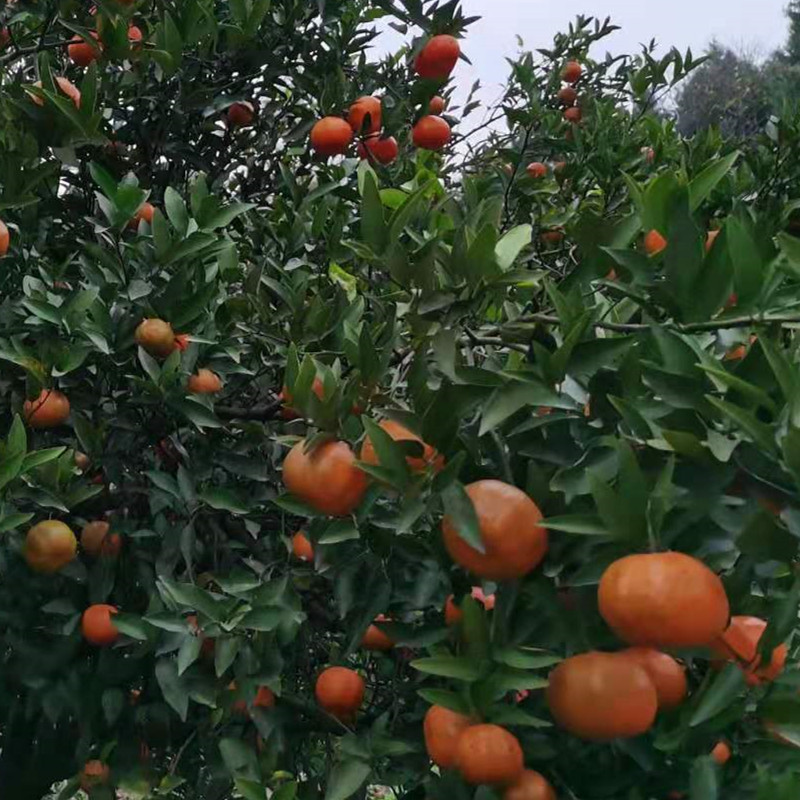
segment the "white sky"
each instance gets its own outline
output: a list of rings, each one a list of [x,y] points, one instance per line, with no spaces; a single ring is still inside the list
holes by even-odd
[[[623,28],[605,41],[609,43],[601,52],[634,52],[639,44],[655,38],[665,50],[674,45],[684,51],[689,45],[698,56],[714,37],[730,46],[741,46],[765,56],[784,43],[788,27],[783,12],[787,0],[461,0],[465,16],[481,15],[482,19],[471,27],[462,46],[473,65],[472,69],[461,61],[455,77],[467,84],[479,77],[490,91],[502,82],[507,72],[504,57],[517,53],[516,35],[521,36],[526,49],[549,46],[556,31],[563,30],[579,14],[607,18]]]
[[[508,71],[505,57],[513,57],[518,51],[517,35],[523,38],[525,50],[549,46],[555,33],[566,28],[579,13],[602,18],[608,17],[622,29],[606,40],[607,44],[597,55],[604,55],[607,49],[614,53],[635,52],[640,44],[655,38],[664,50],[674,45],[683,51],[689,46],[699,56],[714,37],[724,44],[766,56],[785,42],[788,26],[783,10],[788,0],[461,0],[465,16],[481,16],[481,20],[471,26],[461,47],[472,63],[459,62],[453,77],[462,90],[466,89],[479,77],[484,87],[481,97],[485,101],[496,98]],[[390,32],[382,44],[390,48],[402,40]],[[456,97],[464,98],[460,90]]]

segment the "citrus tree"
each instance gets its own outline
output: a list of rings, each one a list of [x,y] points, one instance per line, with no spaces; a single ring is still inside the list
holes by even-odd
[[[800,321],[800,249],[796,237],[798,119],[773,119],[762,138],[740,145],[712,130],[683,141],[657,101],[700,63],[690,52],[593,58],[611,23],[580,18],[546,50],[516,58],[502,101],[475,128],[473,92],[457,92],[461,51],[469,55],[469,23],[456,2],[255,0],[85,4],[49,1],[6,5],[0,35],[0,331],[2,443],[0,450],[0,786],[8,797],[37,800],[49,794],[136,797],[463,800],[796,798],[800,786],[800,710],[797,661],[800,398],[794,330]],[[382,61],[375,54],[376,24],[396,27],[408,44]]]

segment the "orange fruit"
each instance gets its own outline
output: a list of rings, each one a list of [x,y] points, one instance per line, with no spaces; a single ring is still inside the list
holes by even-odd
[[[313,562],[314,558],[314,553],[313,546],[303,531],[298,531],[292,538],[292,551],[294,556],[300,560]]]
[[[770,662],[765,665],[759,652],[759,643],[767,627],[767,621],[753,616],[733,616],[728,627],[711,646],[712,653],[720,660],[713,665],[720,668],[725,661],[736,661],[744,671],[747,683],[752,686],[775,680],[785,667],[788,654],[788,646],[784,642],[773,649]]]
[[[657,230],[653,229],[646,234],[644,238],[644,247],[647,255],[652,256],[658,255],[660,253],[667,247],[668,242]]]
[[[421,457],[406,456],[406,462],[410,470],[418,473],[423,471],[430,466],[435,472],[439,472],[444,466],[444,459],[432,446],[427,444],[418,436],[401,424],[391,419],[384,419],[378,425],[394,440],[400,442],[411,441],[419,443],[424,448]],[[366,437],[363,442],[359,456],[360,460],[374,466],[380,464],[378,456],[370,439]]]
[[[546,176],[548,171],[546,165],[541,162],[533,162],[527,166],[526,171],[529,176],[534,179],[540,179]]]
[[[540,235],[541,240],[547,245],[551,246],[555,246],[561,243],[564,238],[564,232],[558,229],[553,229],[551,230],[543,231]]]
[[[359,142],[359,155],[363,158],[370,156],[379,163],[385,165],[392,163],[396,160],[399,150],[397,140],[393,137],[379,138],[373,137],[369,137],[363,145]]]
[[[146,201],[141,205],[128,224],[128,227],[132,229],[138,229],[139,223],[143,220],[152,226],[152,223],[155,211],[155,207],[151,203]]]
[[[520,489],[497,480],[483,480],[467,485],[466,491],[475,508],[485,552],[481,553],[461,538],[450,518],[446,515],[441,523],[445,547],[453,560],[463,568],[483,578],[493,580],[508,580],[526,575],[538,565],[547,551],[548,541],[547,531],[539,525],[542,515],[535,503]]]
[[[230,105],[227,110],[226,115],[228,123],[231,127],[236,128],[243,127],[251,125],[254,117],[255,110],[252,103],[245,101],[237,102]]]
[[[576,103],[578,95],[576,90],[572,86],[562,87],[557,96],[559,101],[565,106],[572,106]]]
[[[747,347],[743,344],[734,347],[727,351],[723,357],[723,361],[736,361],[744,359],[747,354]]]
[[[567,63],[562,71],[561,77],[567,84],[574,84],[579,80],[583,72],[581,64],[579,62],[572,60]]]
[[[269,687],[265,686],[260,686],[252,702],[252,707],[271,708],[275,706],[275,695]],[[243,699],[236,699],[232,707],[236,713],[246,714],[248,710],[247,702]],[[237,688],[236,681],[232,681],[228,686],[229,691],[235,692]]]
[[[81,103],[81,94],[79,89],[67,79],[58,75],[54,80],[57,88],[71,100],[77,109],[80,109]],[[44,99],[35,95],[31,95],[32,101],[40,107],[44,105]],[[40,88],[42,87],[41,81],[37,81],[34,85]]]
[[[431,38],[424,46],[415,59],[414,67],[417,74],[422,78],[440,80],[447,79],[454,68],[460,54],[460,46],[457,39],[449,35],[438,35]]]
[[[352,719],[362,703],[365,687],[363,679],[353,670],[342,667],[330,667],[323,671],[318,677],[315,688],[315,695],[318,703],[327,712],[343,721]]]
[[[460,623],[463,617],[463,612],[458,605],[455,604],[454,595],[449,595],[446,600],[444,612],[445,616],[445,621],[448,626],[452,626]],[[481,603],[487,611],[493,610],[495,606],[495,595],[493,594],[486,596],[480,586],[474,586],[471,591],[471,597]]]
[[[37,524],[28,530],[24,547],[24,558],[31,569],[36,572],[47,574],[51,574],[58,571],[74,559],[77,551],[77,540],[72,530],[65,523],[55,520],[47,520]]]
[[[345,516],[353,512],[360,503],[367,488],[367,475],[355,465],[355,455],[347,443],[335,440],[326,441],[311,452],[304,452],[305,440],[300,440],[290,451],[283,463],[283,480],[288,490],[317,511],[330,516]]]
[[[718,765],[723,766],[730,760],[732,753],[730,746],[725,741],[720,741],[715,745],[710,754],[712,758]]]
[[[382,110],[381,100],[379,98],[370,96],[362,96],[355,101],[350,107],[348,117],[348,122],[353,132],[357,134],[375,134],[379,132],[381,128]],[[364,126],[367,116],[369,116],[369,125],[365,128]]]
[[[547,780],[538,772],[531,770],[525,770],[514,784],[508,787],[503,795],[503,800],[557,800],[556,794],[553,788]]]
[[[134,25],[129,25],[128,32],[128,39],[129,43],[132,47],[136,48],[137,45],[140,45],[143,39],[143,35],[141,30],[138,26]]]
[[[91,461],[88,455],[79,451],[75,451],[74,458],[75,464],[81,471],[85,472],[91,465]]]
[[[344,119],[329,116],[318,121],[311,130],[311,144],[313,149],[322,156],[329,156],[343,154],[351,142],[353,135],[350,125]]]
[[[119,554],[122,544],[121,536],[115,533],[109,533],[110,529],[109,523],[102,521],[94,521],[86,524],[81,531],[80,542],[82,549],[88,554],[95,557],[102,555],[109,556],[115,556]]]
[[[110,769],[108,765],[99,760],[91,760],[86,762],[81,772],[80,785],[83,790],[88,792],[97,787],[107,783],[110,777]]]
[[[222,390],[222,383],[218,375],[209,369],[201,368],[197,373],[189,377],[187,387],[190,392],[196,394],[213,394]]]
[[[685,700],[687,693],[687,681],[685,668],[671,656],[655,649],[646,647],[632,647],[619,654],[635,660],[647,673],[653,683],[656,690],[659,710],[669,710],[678,707]]]
[[[706,252],[710,251],[720,233],[720,230],[712,230],[708,232],[707,237],[705,244],[705,248]]]
[[[428,115],[421,118],[414,126],[412,132],[412,139],[415,146],[422,149],[433,150],[438,150],[442,148],[450,141],[451,135],[451,130],[449,125],[443,118],[433,115]]]
[[[95,604],[88,607],[82,615],[81,627],[84,638],[91,644],[98,646],[106,646],[114,643],[119,638],[119,632],[112,622],[111,617],[119,612],[115,607],[107,604]]]
[[[558,664],[550,674],[547,692],[547,700],[551,713],[559,726],[582,739],[599,741],[637,736],[649,729],[653,724],[658,706],[657,691],[646,671],[634,660],[620,655],[594,651],[571,657]]]
[[[524,769],[524,761],[522,749],[516,737],[501,727],[493,724],[479,724],[471,726],[462,732],[456,743],[456,766],[466,782],[472,785],[505,785],[513,783],[519,779]]]
[[[425,715],[423,729],[426,749],[431,761],[442,768],[449,769],[455,766],[457,745],[460,735],[473,724],[473,720],[469,717],[441,706],[434,705],[429,708]]]
[[[30,427],[38,429],[58,427],[67,421],[70,411],[70,403],[64,394],[54,389],[43,389],[35,400],[26,400],[23,405],[23,416]]]
[[[373,651],[387,651],[392,649],[395,643],[390,637],[374,624],[371,624],[366,630],[361,642],[361,647],[366,650]],[[379,615],[375,621],[382,622],[388,621],[384,615]]]
[[[86,67],[95,61],[100,57],[102,50],[102,44],[98,41],[98,37],[97,33],[92,32],[92,37],[97,41],[94,46],[80,36],[74,36],[67,48],[69,59],[77,66]]]
[[[729,616],[729,603],[722,583],[718,576],[700,561],[683,553],[667,552],[631,555],[614,561],[605,571],[600,582],[598,596],[600,613],[617,635],[628,643],[662,648],[681,647],[700,647],[710,645],[727,627]]]
[[[166,321],[155,318],[143,320],[136,329],[134,338],[137,344],[152,356],[159,358],[166,358],[175,350],[175,336],[171,325]]]
[[[573,124],[577,124],[581,122],[582,118],[582,114],[581,109],[576,106],[566,108],[563,112],[563,117],[566,122]]]
[[[6,255],[10,246],[10,234],[8,229],[4,222],[0,219],[0,258]]]
[[[442,96],[436,95],[430,100],[429,105],[429,113],[435,115],[440,115],[444,110],[446,106],[446,102]]]

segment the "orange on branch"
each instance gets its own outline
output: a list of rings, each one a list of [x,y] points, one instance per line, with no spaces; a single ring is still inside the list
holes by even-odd
[[[362,703],[365,689],[364,680],[354,671],[344,667],[330,667],[322,672],[317,679],[315,687],[315,695],[318,703],[324,710],[343,721],[347,721],[352,719]]]
[[[381,128],[382,116],[382,107],[380,98],[369,96],[364,96],[357,99],[350,107],[348,117],[348,122],[353,132],[357,134],[375,134],[379,132]],[[365,127],[366,118],[369,117],[369,124]]]
[[[23,405],[23,416],[30,427],[40,429],[58,427],[67,421],[70,413],[70,403],[64,394],[54,389],[43,389],[35,400],[26,400]]]
[[[381,421],[379,425],[392,439],[398,442],[415,442],[421,445],[423,451],[421,456],[406,456],[406,462],[410,470],[414,472],[421,472],[430,467],[437,473],[444,467],[444,458],[430,445],[424,442],[420,437],[398,422],[388,418]],[[361,461],[377,467],[380,461],[371,441],[368,436],[363,441],[359,457]]]
[[[189,392],[196,394],[213,394],[222,390],[222,383],[218,375],[209,369],[201,368],[197,373],[189,377],[187,385]]]
[[[534,569],[544,557],[548,544],[547,530],[539,525],[542,515],[535,503],[520,489],[497,480],[482,480],[466,486],[466,492],[473,504],[478,520],[485,552],[481,553],[461,538],[452,520],[446,515],[441,523],[445,547],[453,560],[463,568],[483,578],[493,580],[508,580],[521,577]]]
[[[417,74],[422,78],[436,80],[442,80],[448,77],[454,68],[460,55],[460,46],[458,40],[449,35],[438,35],[431,38],[424,46],[416,57],[414,67]]]
[[[538,772],[531,770],[525,770],[514,784],[508,787],[503,795],[503,800],[557,800],[556,794],[550,783]]]
[[[56,520],[47,520],[37,524],[27,531],[24,549],[24,557],[28,565],[33,571],[46,574],[51,574],[60,570],[75,558],[77,551],[77,540],[71,528],[64,523]]]
[[[328,116],[318,121],[311,130],[311,146],[319,155],[328,156],[344,154],[353,139],[353,132],[348,122],[341,118]]]
[[[788,655],[788,647],[786,643],[781,644],[773,649],[769,663],[765,664],[759,652],[761,639],[768,625],[767,621],[753,616],[733,616],[728,627],[711,646],[712,653],[720,661],[714,665],[718,667],[726,661],[735,661],[744,671],[747,683],[752,686],[774,681],[784,669]]]
[[[156,318],[151,318],[143,320],[136,329],[134,338],[136,343],[152,356],[159,358],[166,358],[175,350],[175,335],[170,323]]]
[[[96,646],[107,646],[112,644],[119,638],[119,632],[112,621],[112,616],[119,612],[114,606],[106,604],[95,604],[88,607],[83,613],[81,623],[82,633],[87,642]]]
[[[449,125],[443,118],[433,115],[428,115],[421,118],[414,126],[412,132],[412,139],[415,146],[424,149],[436,151],[442,148],[450,141],[451,135],[451,130]]]
[[[463,732],[475,723],[470,717],[441,706],[434,705],[429,708],[425,715],[423,726],[424,737],[427,752],[432,762],[444,769],[449,769],[455,766],[456,760],[456,750],[459,738]]]
[[[643,647],[633,647],[621,652],[620,655],[630,658],[644,668],[654,685],[657,694],[659,710],[671,710],[682,704],[687,694],[687,680],[685,668],[671,656],[653,648]]]
[[[477,724],[466,729],[458,738],[456,749],[456,766],[466,782],[472,785],[507,785],[518,781],[524,769],[524,759],[522,750],[517,738],[500,726],[492,724]]]

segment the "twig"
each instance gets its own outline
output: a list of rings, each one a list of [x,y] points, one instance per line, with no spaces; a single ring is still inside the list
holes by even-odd
[[[263,421],[274,419],[283,406],[283,400],[277,399],[267,405],[254,406],[249,408],[239,407],[227,407],[219,406],[215,408],[216,415],[223,419],[237,419]]]

